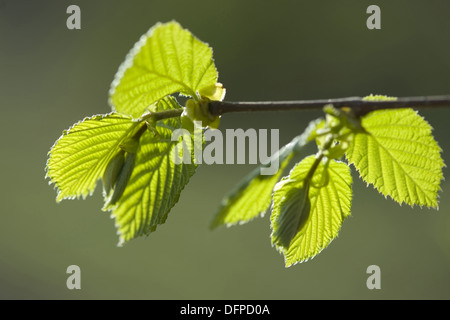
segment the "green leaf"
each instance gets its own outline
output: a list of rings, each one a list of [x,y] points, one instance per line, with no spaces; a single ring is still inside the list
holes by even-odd
[[[279,180],[284,170],[294,155],[300,152],[305,145],[314,139],[315,130],[318,126],[323,124],[323,120],[319,119],[311,122],[303,134],[296,137],[288,144],[281,149],[270,158],[270,164],[275,161],[279,164],[279,168],[274,175],[261,175],[261,169],[265,167],[264,165],[259,166],[252,171],[238,183],[234,189],[223,199],[221,204],[214,216],[211,225],[211,229],[223,225],[231,226],[237,224],[243,224],[259,216],[263,216],[270,206],[272,199],[272,191],[275,185]]]
[[[183,148],[175,148],[179,141],[171,141],[172,134],[174,130],[181,128],[181,120],[177,117],[158,121],[156,125],[157,136],[150,130],[145,131],[141,137],[134,161],[134,167],[123,194],[114,205],[105,204],[104,210],[111,210],[117,226],[121,244],[139,236],[147,235],[156,230],[157,225],[164,223],[170,210],[178,201],[181,191],[195,172],[197,166],[194,162],[193,149],[190,155],[191,163],[175,164],[173,157],[176,149],[181,157],[183,153]],[[168,110],[180,107],[173,97],[167,97],[158,104],[158,111]],[[190,143],[194,143],[192,137]]]
[[[286,267],[312,258],[323,250],[338,234],[344,219],[350,215],[352,194],[351,186],[352,180],[348,165],[344,163],[333,160],[326,162],[322,161],[316,163],[316,156],[309,156],[296,165],[291,171],[288,177],[282,179],[274,188],[271,222],[272,234],[272,243],[284,254]],[[283,217],[288,220],[292,219],[296,227],[300,227],[288,246],[280,246],[276,235],[279,234],[280,222],[283,223]],[[307,198],[304,199],[305,191],[309,188]],[[300,216],[294,218],[295,209]],[[305,208],[309,208],[309,212],[305,212]],[[286,228],[287,232],[293,229]],[[310,169],[317,166],[315,170]]]
[[[276,191],[283,187],[286,191],[279,203],[280,213],[274,221],[274,226],[277,225],[273,229],[272,242],[276,245],[287,249],[297,233],[302,230],[309,217],[311,210],[311,203],[309,197],[310,181],[305,181],[299,186],[296,180],[288,179],[277,185]],[[287,184],[292,184],[295,186],[287,186]],[[279,199],[277,196],[277,202]]]
[[[149,105],[168,95],[179,92],[196,98],[199,90],[215,85],[218,76],[212,56],[212,49],[206,44],[194,37],[189,31],[184,29],[175,21],[163,24],[159,23],[153,27],[137,42],[120,67],[111,86],[110,93],[110,104],[115,111],[137,118],[141,116]]]
[[[444,163],[440,155],[441,150],[432,135],[432,128],[417,112],[411,109],[401,109],[399,110],[381,110],[372,112],[362,118],[362,126],[367,133],[357,133],[346,154],[349,162],[353,164],[359,172],[361,177],[366,183],[371,184],[385,196],[389,196],[400,204],[404,202],[411,206],[417,205],[438,208],[438,192],[440,188],[440,182],[443,178],[442,170]]]
[[[155,230],[158,224],[164,223],[170,210],[178,200],[181,191],[195,171],[193,152],[189,156],[192,164],[175,164],[173,159],[178,141],[171,141],[173,131],[182,126],[178,117],[159,121],[156,126],[157,135],[146,129],[146,123],[132,121],[131,118],[115,114],[106,114],[84,119],[65,132],[57,141],[50,151],[46,169],[47,175],[59,190],[57,200],[60,201],[66,198],[85,197],[93,192],[98,181],[102,176],[107,189],[105,193],[105,210],[111,210],[116,219],[121,243],[128,240]],[[105,178],[104,174],[113,159],[124,152],[124,146],[130,152],[125,161],[126,167],[128,159],[134,159],[126,178],[118,180],[115,191],[120,190],[120,194],[108,192],[114,183],[107,173]],[[173,97],[166,97],[158,102],[157,107],[159,111],[181,108]],[[144,130],[136,146],[130,143],[135,133]],[[114,177],[118,176],[117,166],[113,165],[108,170]],[[179,156],[183,155],[183,148],[178,149]],[[111,195],[116,198],[110,203]]]
[[[258,216],[263,216],[271,204],[272,192],[275,185],[280,178],[284,169],[293,156],[289,156],[280,166],[276,174],[272,175],[260,175],[260,167],[255,169],[242,180],[223,200],[217,212],[214,216],[211,226],[213,228],[223,225],[231,226],[237,224],[242,224],[247,222]]]
[[[133,122],[129,117],[125,117],[117,114],[112,113],[104,115],[97,115],[83,120],[77,123],[68,130],[64,131],[63,135],[56,141],[49,153],[49,157],[46,168],[47,172],[46,177],[48,177],[58,190],[57,202],[67,198],[72,199],[82,196],[84,198],[88,195],[92,194],[97,184],[97,180],[101,177],[112,157],[116,155],[119,150],[119,145],[133,132],[137,125],[137,122]]]

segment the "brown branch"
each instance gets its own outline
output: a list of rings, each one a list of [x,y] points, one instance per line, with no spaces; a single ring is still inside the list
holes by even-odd
[[[442,96],[406,97],[391,101],[367,101],[360,97],[356,97],[332,99],[311,100],[297,101],[274,101],[252,102],[238,102],[216,101],[211,101],[209,105],[211,114],[216,116],[234,112],[280,111],[303,110],[320,110],[326,105],[331,104],[337,108],[347,107],[352,109],[356,116],[360,116],[364,115],[372,111],[382,109],[413,108],[425,108],[450,107],[450,95]]]

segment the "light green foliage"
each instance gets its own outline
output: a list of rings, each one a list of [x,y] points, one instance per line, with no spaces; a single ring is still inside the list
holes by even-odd
[[[279,169],[275,175],[260,175],[260,167],[255,169],[238,184],[232,192],[223,199],[218,211],[214,216],[211,228],[214,228],[220,225],[225,225],[229,226],[246,223],[254,218],[264,214],[270,207],[272,196],[272,191],[276,183],[280,179],[284,169],[289,162],[292,156],[288,156],[288,158],[281,164]]]
[[[113,192],[110,198],[108,197],[105,203],[107,206],[111,205],[115,205],[124,193],[125,189],[128,185],[129,180],[134,168],[136,157],[136,153],[127,153],[125,158],[124,163],[119,173],[115,182]],[[106,192],[105,195],[106,197]]]
[[[437,194],[440,189],[440,182],[443,178],[442,168],[444,164],[440,154],[441,150],[432,135],[432,128],[417,112],[411,109],[402,109],[398,110],[380,110],[372,112],[362,118],[362,125],[366,132],[356,134],[353,142],[346,153],[348,159],[360,173],[362,179],[376,188],[384,195],[390,197],[400,203],[404,202],[409,205],[415,205],[431,207],[438,207],[438,198]]]
[[[212,51],[210,47],[196,38],[188,31],[184,29],[175,21],[163,24],[158,24],[153,27],[137,42],[120,67],[111,86],[110,93],[110,104],[116,112],[138,118],[143,114],[147,107],[163,97],[177,92],[197,98],[197,91],[216,85],[217,79],[217,73],[212,56]]]
[[[195,171],[194,148],[185,151],[177,141],[172,141],[174,131],[183,128],[192,134],[182,136],[193,146],[203,145],[203,138],[195,139],[193,121],[201,120],[204,127],[218,128],[220,116],[210,114],[210,101],[224,99],[225,89],[217,80],[217,72],[213,61],[211,48],[175,22],[154,25],[136,44],[118,70],[110,90],[110,103],[114,113],[86,118],[65,131],[52,147],[46,166],[47,176],[58,190],[57,201],[82,197],[92,194],[99,179],[103,180],[104,210],[109,211],[115,219],[121,244],[139,236],[148,235],[167,219],[168,213],[177,202],[181,192]],[[274,175],[260,175],[264,164],[249,173],[222,202],[210,226],[243,224],[263,214],[271,207],[272,244],[285,256],[285,265],[289,266],[312,258],[324,249],[338,234],[344,219],[350,215],[352,195],[350,170],[347,164],[337,161],[345,155],[368,184],[372,184],[383,194],[401,203],[431,207],[438,207],[437,196],[443,176],[441,150],[433,137],[430,125],[412,109],[374,111],[359,119],[355,110],[328,105],[323,108],[327,117],[312,122],[302,135],[298,136],[272,156],[270,162],[280,164]],[[292,159],[300,154],[304,146],[315,140],[319,151],[296,164],[287,177],[280,179]],[[172,95],[177,92],[190,97],[183,109]],[[396,98],[371,95],[363,100],[373,101],[395,100]],[[184,160],[179,165],[174,156]]]
[[[247,222],[258,216],[263,215],[269,209],[272,199],[272,191],[275,185],[279,180],[284,170],[287,166],[294,155],[300,153],[305,145],[314,139],[317,127],[321,126],[324,121],[320,120],[312,121],[303,134],[296,137],[288,144],[271,157],[271,162],[276,161],[279,165],[278,171],[273,175],[261,175],[261,170],[264,166],[262,165],[256,168],[240,181],[237,185],[223,200],[215,215],[211,224],[211,229],[223,225],[231,226],[237,224],[242,224]]]
[[[114,205],[106,203],[103,210],[111,210],[116,222],[121,243],[143,235],[147,235],[156,229],[157,225],[164,223],[170,210],[178,201],[181,191],[195,172],[196,167],[194,163],[193,154],[190,155],[191,163],[175,164],[173,155],[177,141],[171,141],[172,132],[176,129],[181,128],[181,122],[179,118],[172,118],[156,122],[156,128],[159,136],[155,136],[150,130],[146,130],[140,139],[133,170],[123,193]],[[168,97],[161,101],[158,106],[159,111],[180,108],[174,98]],[[177,148],[180,156],[182,156],[183,148]]]
[[[131,176],[121,178],[116,169],[110,168],[116,173],[110,173],[117,178],[117,184],[114,192],[110,192],[112,182],[104,174],[110,162],[123,151],[121,147],[136,132],[139,122],[133,122],[130,118],[114,114],[109,114],[105,116],[96,116],[88,118],[77,124],[69,130],[56,142],[51,151],[47,166],[47,175],[59,190],[57,201],[92,194],[99,178],[103,178],[104,183],[111,186],[105,188],[105,210],[111,210],[116,221],[121,242],[149,233],[155,230],[158,224],[164,223],[169,211],[178,200],[181,191],[195,171],[196,164],[174,164],[172,156],[177,141],[171,141],[172,131],[181,127],[179,117],[159,121],[156,126],[159,137],[147,129],[140,138],[137,148],[136,153],[128,153],[124,167],[130,169],[127,173]],[[167,97],[160,101],[157,106],[159,111],[181,108],[173,97]],[[128,159],[132,159],[133,163],[126,167]],[[179,148],[180,157],[184,148]]]
[[[58,190],[58,201],[67,198],[85,197],[93,192],[99,179],[103,180],[105,201],[104,210],[111,210],[116,220],[121,243],[141,235],[146,235],[155,230],[158,224],[164,223],[170,210],[178,200],[181,191],[195,171],[196,166],[190,153],[191,163],[175,164],[174,159],[175,147],[178,141],[171,141],[172,132],[181,127],[180,117],[175,117],[158,121],[151,117],[139,118],[146,112],[157,112],[178,109],[182,110],[175,99],[169,95],[178,92],[187,95],[200,102],[224,98],[225,90],[222,85],[217,83],[217,72],[214,65],[211,48],[175,22],[170,22],[165,24],[157,24],[139,40],[127,56],[116,75],[110,90],[110,103],[115,113],[87,118],[71,127],[54,145],[49,153],[46,170],[47,175]],[[179,148],[178,156],[183,157],[184,148]],[[212,123],[219,123],[215,116]]]
[[[118,153],[120,149],[119,145],[124,142],[136,127],[137,123],[132,121],[129,117],[122,116],[115,114],[106,114],[84,119],[65,132],[56,142],[49,153],[49,158],[47,162],[47,175],[58,189],[57,202],[67,198],[72,199],[82,196],[83,198],[93,193],[98,180],[103,174],[110,160]]]
[[[125,150],[120,150],[109,162],[105,170],[104,171],[102,179],[104,192],[105,196],[109,195],[109,194],[115,187],[117,179],[121,172],[125,161]]]
[[[271,217],[272,240],[285,257],[285,263],[287,267],[312,258],[319,253],[337,236],[343,221],[350,214],[352,194],[351,186],[352,180],[349,168],[345,163],[332,160],[326,163],[320,161],[317,165],[315,156],[309,156],[296,165],[291,171],[288,177],[282,179],[274,188],[273,201],[273,209]],[[280,226],[280,217],[285,216],[287,211],[288,215],[301,215],[290,220],[300,222],[300,226],[288,247],[277,245],[276,235]],[[307,198],[303,199],[308,188]],[[316,170],[311,170],[316,165]],[[309,213],[304,211],[309,209]]]
[[[309,178],[305,178],[300,184],[297,180],[285,179],[282,182],[278,183],[274,189],[274,207],[273,214],[279,212],[276,218],[274,218],[272,240],[274,244],[283,248],[288,249],[292,240],[299,231],[300,233],[309,218],[311,209],[311,203],[309,198],[310,184]],[[282,196],[278,195],[282,192]]]

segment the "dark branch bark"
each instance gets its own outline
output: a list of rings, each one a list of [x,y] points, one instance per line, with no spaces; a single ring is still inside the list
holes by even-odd
[[[450,95],[443,96],[406,97],[399,98],[395,101],[365,101],[360,97],[356,97],[332,99],[311,100],[297,101],[274,101],[252,102],[238,102],[216,101],[211,101],[209,107],[212,115],[222,115],[226,113],[237,112],[277,111],[302,110],[321,110],[325,105],[330,104],[337,108],[348,107],[352,109],[356,116],[360,116],[364,115],[372,111],[382,109],[411,108],[425,108],[450,107]]]

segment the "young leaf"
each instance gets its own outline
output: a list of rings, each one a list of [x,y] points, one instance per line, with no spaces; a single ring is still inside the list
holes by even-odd
[[[274,222],[274,226],[277,225],[273,229],[272,242],[276,245],[287,249],[295,235],[302,230],[309,217],[311,209],[311,205],[309,197],[310,181],[305,181],[299,186],[298,181],[287,179],[285,179],[275,187],[274,192],[276,192],[283,187],[288,192],[286,192],[278,205],[280,209],[280,213]],[[294,186],[287,186],[287,184],[294,184]]]
[[[272,199],[272,191],[275,185],[279,180],[284,170],[294,155],[300,152],[307,143],[313,140],[316,128],[324,123],[322,119],[311,122],[303,134],[296,137],[289,143],[272,156],[269,161],[279,163],[279,170],[273,175],[261,175],[261,169],[265,166],[262,165],[256,168],[240,181],[237,185],[223,200],[217,212],[214,216],[210,227],[213,228],[223,225],[231,226],[237,224],[242,224],[247,222],[258,216],[263,215],[269,209]]]
[[[181,191],[195,172],[197,166],[194,162],[193,149],[190,155],[191,164],[186,163],[178,164],[174,163],[173,154],[178,141],[171,141],[173,130],[181,128],[181,120],[177,117],[158,121],[156,125],[157,136],[149,130],[145,131],[140,138],[132,172],[121,195],[114,204],[106,204],[103,210],[111,210],[117,226],[121,244],[139,236],[147,235],[156,230],[157,225],[164,223],[170,210],[178,201]],[[168,110],[180,107],[173,97],[167,97],[158,103],[158,111]],[[179,148],[178,152],[182,155],[183,148]]]
[[[380,110],[372,112],[362,118],[362,125],[366,133],[357,133],[346,154],[349,162],[353,164],[359,172],[361,177],[366,183],[371,184],[385,196],[389,196],[400,204],[404,202],[411,206],[417,205],[438,208],[438,192],[440,188],[440,182],[443,178],[442,170],[444,163],[440,155],[441,150],[432,135],[432,128],[417,112],[411,109],[401,109],[399,110]]]
[[[137,122],[132,122],[131,118],[112,113],[110,114],[93,116],[85,119],[77,123],[63,134],[55,143],[49,153],[46,169],[47,171],[46,175],[55,185],[58,190],[57,202],[67,198],[71,199],[82,196],[84,198],[88,195],[92,194],[96,186],[98,180],[103,174],[110,160],[118,153],[120,144],[131,134],[136,127]]]
[[[338,234],[344,219],[350,215],[352,192],[351,187],[352,179],[348,165],[331,159],[326,166],[321,160],[310,179],[309,177],[311,169],[315,164],[316,156],[309,156],[296,165],[291,171],[289,176],[281,180],[274,188],[271,222],[272,231],[272,240],[279,250],[284,254],[286,267],[312,258],[323,250]],[[299,209],[300,216],[293,220],[296,228],[300,227],[288,246],[279,246],[275,235],[279,234],[280,222],[280,217],[293,207]],[[307,199],[303,199],[304,192],[296,192],[305,188],[305,181],[309,181],[309,191],[307,195]],[[293,201],[300,201],[299,205],[294,205]],[[303,211],[309,208],[309,212]],[[301,205],[306,203],[309,205]]]
[[[212,56],[212,49],[206,44],[194,37],[189,31],[184,29],[175,21],[163,24],[158,23],[153,27],[137,42],[120,67],[111,86],[109,103],[115,111],[137,118],[141,116],[149,105],[166,96],[177,92],[197,98],[197,91],[215,85],[218,77]]]
[[[237,224],[242,224],[247,222],[260,215],[264,214],[270,206],[273,188],[281,176],[284,169],[293,156],[289,156],[284,162],[280,164],[279,170],[273,175],[261,175],[259,166],[249,174],[223,199],[221,204],[211,223],[211,229],[223,225],[231,226]]]
[[[117,179],[121,172],[125,161],[125,150],[120,150],[110,161],[106,167],[102,176],[103,188],[105,195],[108,195],[115,186]]]

